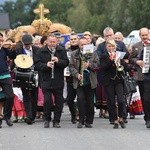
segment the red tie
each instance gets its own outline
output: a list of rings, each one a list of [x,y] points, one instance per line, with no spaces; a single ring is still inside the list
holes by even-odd
[[[150,45],[150,40],[146,40],[148,41],[144,41],[144,45],[146,48],[146,46]]]

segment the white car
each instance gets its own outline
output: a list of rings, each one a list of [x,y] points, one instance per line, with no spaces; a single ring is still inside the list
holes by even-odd
[[[140,41],[139,30],[134,30],[132,31],[131,31],[127,37],[128,38],[135,38]]]

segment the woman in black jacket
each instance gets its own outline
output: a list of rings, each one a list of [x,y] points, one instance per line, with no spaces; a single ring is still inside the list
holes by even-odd
[[[107,102],[109,106],[109,113],[111,114],[112,118],[114,121],[114,127],[112,128],[118,128],[119,124],[120,124],[122,128],[125,128],[125,124],[122,117],[123,111],[124,96],[123,93],[123,79],[122,77],[123,73],[124,72],[119,70],[120,65],[120,61],[119,57],[116,61],[117,56],[116,55],[116,44],[114,40],[107,40],[106,43],[106,47],[107,51],[101,55],[100,60],[100,67],[102,71],[103,76],[103,80],[104,88],[105,88],[108,99]],[[121,65],[122,69],[124,68]],[[116,99],[117,101],[117,106],[116,103]]]

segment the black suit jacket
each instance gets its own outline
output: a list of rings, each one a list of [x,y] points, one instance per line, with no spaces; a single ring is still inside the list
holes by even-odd
[[[128,50],[127,49],[124,43],[120,41],[115,41],[117,46],[116,49],[116,51],[126,52],[126,56],[125,54],[124,59],[128,58],[129,56]],[[99,44],[98,48],[97,49],[97,53],[100,58],[102,54],[107,53],[106,46],[106,42],[104,41],[103,43]]]
[[[118,78],[116,79],[120,82],[123,82],[123,80],[122,76],[124,75],[123,72],[121,72],[117,71],[117,68],[114,61],[110,60],[109,57],[110,57],[108,53],[105,53],[101,55],[100,62],[101,69],[102,75],[103,80],[102,81],[103,85],[107,85],[109,84],[111,79],[113,78],[115,79],[116,74]]]
[[[37,47],[36,46],[32,46],[33,60],[33,67],[37,59],[37,54],[40,49]],[[21,54],[25,54],[23,48],[23,46],[21,46],[17,48],[16,51],[17,55]],[[13,61],[10,67],[12,71],[14,69],[15,65],[14,61]],[[35,68],[35,70],[36,70],[36,69]]]
[[[41,87],[44,89],[54,89],[63,88],[64,86],[64,68],[68,66],[69,62],[69,60],[67,56],[66,50],[63,46],[57,45],[56,50],[54,56],[58,57],[58,63],[55,63],[54,66],[54,79],[51,79],[52,73],[52,69],[49,67],[47,67],[47,61],[48,63],[51,59],[51,54],[47,46],[41,48],[38,54],[38,58],[35,64],[35,68],[39,70],[41,74]]]

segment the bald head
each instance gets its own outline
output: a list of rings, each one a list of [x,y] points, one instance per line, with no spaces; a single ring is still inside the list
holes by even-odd
[[[141,35],[141,33],[145,32],[149,33],[149,29],[145,27],[143,29],[142,27],[139,31],[139,35]]]
[[[123,41],[123,37],[124,38],[122,33],[120,32],[116,32],[114,36],[114,39],[117,41]]]
[[[143,40],[143,42],[148,40],[149,38],[149,29],[145,27],[143,29],[142,27],[139,31],[139,35],[141,39],[142,42]]]

